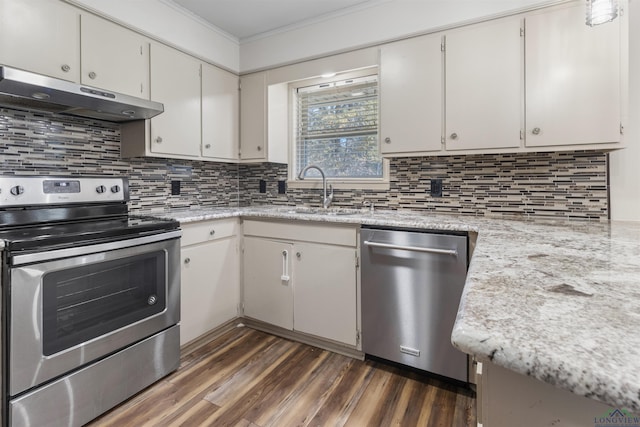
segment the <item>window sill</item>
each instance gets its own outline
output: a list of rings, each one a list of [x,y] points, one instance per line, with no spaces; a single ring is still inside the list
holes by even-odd
[[[330,184],[336,190],[390,190],[390,185],[389,181],[383,180],[361,180],[335,179],[331,178],[327,180],[327,189]],[[322,189],[322,180],[315,178],[307,178],[304,180],[287,180],[287,188],[298,189]]]

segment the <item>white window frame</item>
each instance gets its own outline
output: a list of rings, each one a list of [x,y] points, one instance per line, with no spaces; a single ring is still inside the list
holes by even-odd
[[[298,88],[355,78],[369,76],[377,73],[377,68],[368,68],[360,70],[340,73],[330,77],[324,77],[308,79],[292,82],[289,85],[289,110],[288,114],[290,119],[289,134],[289,165],[287,186],[291,188],[322,188],[322,178],[314,176],[308,176],[303,180],[298,179],[297,172],[298,166],[296,162],[297,137],[296,126],[297,116],[296,112],[297,108],[297,90]],[[387,190],[390,188],[389,179],[390,172],[389,159],[383,158],[382,163],[383,173],[381,178],[346,178],[342,177],[338,178],[328,177],[326,182],[331,185],[336,189],[358,189]],[[380,143],[378,139],[378,150]],[[380,128],[378,119],[378,129]]]

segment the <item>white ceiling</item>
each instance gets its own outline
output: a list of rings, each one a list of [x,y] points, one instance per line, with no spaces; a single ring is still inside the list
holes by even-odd
[[[171,0],[176,4],[241,40],[251,38],[261,34],[312,21],[344,12],[379,0]]]

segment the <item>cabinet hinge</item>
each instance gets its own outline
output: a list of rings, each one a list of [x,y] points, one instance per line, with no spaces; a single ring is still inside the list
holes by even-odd
[[[444,144],[445,142],[445,137],[443,136],[441,136],[441,143]]]
[[[357,346],[360,342],[361,337],[360,332],[359,330],[356,330],[356,344]]]
[[[140,54],[142,57],[143,53],[143,47],[141,44],[140,49]]]
[[[356,268],[359,268],[360,264],[359,256],[357,252],[356,251],[355,258],[355,264]]]
[[[521,128],[520,133],[520,140],[524,140],[524,132]]]
[[[621,122],[620,124],[620,134],[623,135],[624,133],[624,126]]]
[[[443,41],[441,43],[441,50],[442,52],[446,52],[446,43],[447,42]]]
[[[526,28],[522,27],[520,29],[520,36],[523,37],[525,36],[525,29]]]

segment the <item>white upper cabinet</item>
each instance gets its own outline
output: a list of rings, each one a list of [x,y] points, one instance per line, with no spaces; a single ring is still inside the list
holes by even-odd
[[[522,43],[520,33],[522,21],[518,18],[510,18],[467,27],[447,33],[445,53],[446,69],[446,92],[445,136],[446,150],[466,150],[516,148],[520,147],[520,138],[522,115]]]
[[[81,83],[137,97],[149,98],[149,43],[143,36],[104,19],[88,14],[81,14],[81,54],[82,62]]]
[[[379,135],[382,154],[406,154],[441,150],[442,124],[442,68],[441,35],[419,37],[382,46],[380,50],[380,126]]]
[[[202,64],[202,156],[222,161],[237,161],[239,148],[239,103],[238,76],[208,64]]]
[[[244,76],[240,78],[240,151],[241,160],[267,160],[266,146],[267,140],[267,96],[266,75],[265,71]]]
[[[172,155],[200,157],[201,153],[201,94],[200,61],[179,51],[157,43],[153,43],[150,48],[151,70],[151,99],[163,103],[165,111],[161,114],[151,119],[150,147],[153,154]]]
[[[33,72],[71,81],[78,82],[80,78],[80,15],[78,10],[60,1],[40,0],[1,0],[0,5],[0,64],[11,66]]]
[[[594,27],[585,25],[584,4],[528,16],[526,22],[526,147],[533,147],[620,142],[621,110],[621,17],[611,22]]]

